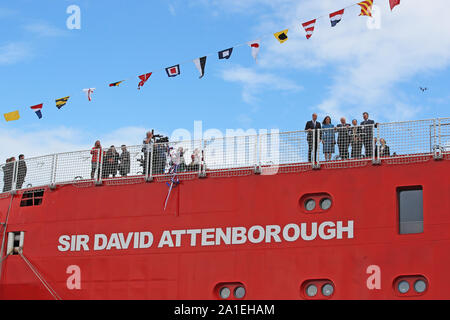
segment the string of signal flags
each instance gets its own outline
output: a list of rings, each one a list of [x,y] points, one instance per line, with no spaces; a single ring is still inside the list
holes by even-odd
[[[358,5],[361,10],[359,16],[365,16],[372,17],[372,9],[374,0],[366,0],[351,5],[345,8],[328,15],[331,23],[331,27],[334,27],[341,21],[346,9]],[[247,45],[251,48],[251,54],[256,62],[261,45],[260,39],[243,43],[230,48],[219,51],[217,54],[219,60],[231,58],[234,48]],[[310,39],[314,32],[316,22],[319,18],[311,20],[301,24],[306,33],[306,38]],[[206,63],[208,55],[193,60],[194,63],[200,74],[200,78],[204,77]],[[172,78],[181,75],[181,63],[176,65],[165,68],[164,69],[168,77]],[[288,34],[289,28],[272,34],[282,44],[288,40]],[[138,90],[140,90],[150,78],[153,72],[149,72],[138,76]],[[21,115],[18,110],[3,114],[7,122],[19,120]],[[44,103],[29,107],[35,113],[38,119],[43,119],[43,114],[42,112]],[[55,99],[56,108],[61,109],[69,102],[70,96]],[[95,88],[87,88],[82,90],[87,97],[88,101],[92,100]],[[388,0],[391,11],[400,4],[400,0]],[[124,82],[130,79],[110,83],[108,87],[118,87]]]

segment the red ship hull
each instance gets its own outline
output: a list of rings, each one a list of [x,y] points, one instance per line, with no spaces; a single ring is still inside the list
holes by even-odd
[[[9,255],[3,262],[0,289],[0,299],[53,299],[52,290],[62,299],[221,299],[218,291],[222,285],[245,287],[245,299],[442,299],[449,299],[450,231],[450,161],[436,161],[430,156],[425,162],[395,165],[373,165],[369,160],[362,166],[345,169],[311,170],[270,175],[253,175],[225,178],[188,179],[172,190],[167,209],[162,209],[169,189],[163,182],[112,185],[94,186],[68,185],[46,190],[40,206],[20,207],[21,193],[0,199],[1,222],[8,219],[7,232],[24,232],[23,255]],[[398,199],[397,188],[421,185],[423,189],[423,232],[418,234],[399,234]],[[306,213],[302,202],[305,196],[327,194],[332,200],[331,208],[321,213]],[[419,277],[426,280],[427,288],[420,294],[402,294],[397,291],[398,278]],[[327,281],[333,285],[333,295],[309,297],[305,294],[305,283]],[[322,229],[311,239],[314,226]],[[247,240],[242,242],[242,231],[245,227]],[[266,233],[249,233],[252,228]],[[305,235],[296,234],[297,230],[306,231]],[[149,232],[153,238],[152,245],[148,247],[150,241]]]

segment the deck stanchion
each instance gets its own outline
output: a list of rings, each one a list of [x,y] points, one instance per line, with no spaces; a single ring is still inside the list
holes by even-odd
[[[49,188],[53,190],[54,189],[56,188],[56,178],[57,162],[58,154],[54,154],[52,158],[52,161],[51,176]]]

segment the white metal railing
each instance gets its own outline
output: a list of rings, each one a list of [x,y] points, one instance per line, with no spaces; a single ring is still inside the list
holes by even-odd
[[[257,173],[264,174],[272,174],[321,168],[343,168],[384,162],[390,164],[427,161],[433,158],[450,160],[450,118],[386,123],[374,125],[325,128],[314,131],[301,131],[230,137],[192,141],[170,142],[112,148],[95,149],[61,153],[6,163],[0,166],[0,193],[39,187],[86,183],[90,184],[143,182],[159,178],[169,179],[174,171],[185,178],[208,175],[212,177],[242,175]]]

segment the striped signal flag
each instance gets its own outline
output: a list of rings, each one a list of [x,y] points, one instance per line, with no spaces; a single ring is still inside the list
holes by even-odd
[[[342,20],[342,17],[344,13],[344,9],[341,10],[333,13],[332,13],[329,15],[331,23],[331,26],[334,27]]]
[[[69,100],[70,96],[69,96],[55,100],[56,102],[56,106],[59,110],[60,109],[67,104],[68,100]]]
[[[39,105],[32,106],[30,107],[34,112],[35,110],[35,112],[39,119],[42,119],[42,115],[41,111],[43,107],[43,104],[39,104]]]
[[[310,39],[314,31],[316,20],[317,19],[315,19],[308,22],[302,24],[306,32],[306,38],[309,39]]]
[[[367,16],[372,17],[371,11],[372,13],[373,0],[367,0],[359,3],[358,4],[361,8],[361,12],[359,16]]]

